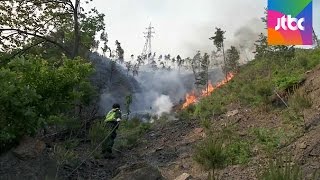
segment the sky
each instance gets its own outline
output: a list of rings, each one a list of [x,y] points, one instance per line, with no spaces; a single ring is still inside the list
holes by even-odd
[[[152,51],[158,54],[170,54],[173,56],[181,55],[183,58],[188,56],[192,57],[198,49],[203,52],[211,52],[214,46],[208,37],[212,37],[216,27],[220,27],[226,31],[227,47],[238,42],[237,32],[245,32],[251,31],[255,33],[265,32],[264,26],[259,20],[263,15],[264,9],[267,5],[267,0],[173,0],[94,0],[91,5],[95,7],[101,12],[105,14],[106,29],[109,35],[109,45],[115,50],[115,41],[118,40],[125,51],[125,58],[129,58],[131,54],[140,55],[143,49],[145,41],[143,33],[151,22],[155,32],[152,42]],[[320,37],[320,0],[313,0],[314,26],[316,32]]]

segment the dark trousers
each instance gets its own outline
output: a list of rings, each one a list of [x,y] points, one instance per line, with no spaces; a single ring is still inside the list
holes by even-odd
[[[107,138],[103,144],[102,151],[103,155],[105,153],[112,153],[112,148],[114,144],[114,141],[117,135],[116,131],[118,128],[118,122],[114,121],[109,121],[111,122],[106,122],[106,129],[107,127],[109,131],[112,131],[108,138]]]

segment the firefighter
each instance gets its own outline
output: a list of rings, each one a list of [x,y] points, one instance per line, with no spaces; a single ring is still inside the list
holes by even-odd
[[[113,104],[112,108],[113,109],[109,111],[105,118],[105,120],[106,128],[107,128],[112,131],[109,136],[105,141],[102,148],[102,153],[103,153],[105,158],[114,158],[112,155],[112,150],[114,143],[114,141],[117,135],[116,131],[117,131],[119,124],[120,120],[121,122],[122,113],[121,115],[120,105],[118,104]]]

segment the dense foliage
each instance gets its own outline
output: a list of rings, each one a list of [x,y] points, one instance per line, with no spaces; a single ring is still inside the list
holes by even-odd
[[[36,133],[38,129],[49,123],[58,123],[67,119],[71,119],[77,116],[70,113],[72,108],[83,103],[89,103],[90,97],[94,92],[89,82],[87,77],[93,70],[90,64],[79,58],[72,60],[65,57],[61,59],[53,61],[47,61],[39,57],[33,56],[16,58],[0,69],[0,85],[1,89],[0,94],[0,134],[1,148],[16,142],[24,135],[31,135]]]
[[[90,1],[78,0],[73,1],[69,0],[62,1],[58,0],[50,0],[46,1],[38,0],[29,0],[25,1],[11,0],[4,0],[0,2],[0,50],[5,52],[14,51],[18,54],[23,53],[25,50],[35,46],[42,47],[42,51],[37,51],[44,55],[54,51],[58,54],[65,54],[69,57],[73,58],[80,55],[84,55],[88,50],[98,48],[99,42],[94,39],[97,33],[104,30],[104,14],[99,13],[95,8],[89,10],[85,9],[85,5]],[[103,32],[100,39],[106,47],[107,37],[106,32]],[[50,55],[55,55],[51,53]]]

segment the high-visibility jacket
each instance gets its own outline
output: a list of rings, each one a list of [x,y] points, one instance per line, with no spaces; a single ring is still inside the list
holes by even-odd
[[[121,115],[121,110],[118,108],[114,108],[116,109],[111,109],[113,110],[109,111],[105,118],[105,122],[117,121],[117,119],[121,119],[122,113]]]

